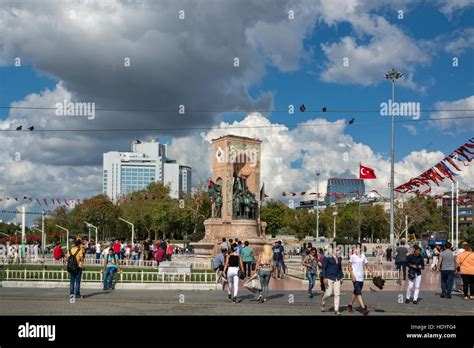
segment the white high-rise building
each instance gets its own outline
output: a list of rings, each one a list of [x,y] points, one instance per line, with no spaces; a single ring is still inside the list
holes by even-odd
[[[150,183],[155,182],[170,186],[170,197],[175,198],[186,195],[190,195],[191,191],[191,167],[181,166],[174,161],[167,158],[167,145],[159,143],[157,139],[148,142],[137,140],[133,141],[131,152],[122,152],[112,151],[103,154],[103,193],[108,195],[115,202],[119,197],[128,193],[140,190],[147,187]]]

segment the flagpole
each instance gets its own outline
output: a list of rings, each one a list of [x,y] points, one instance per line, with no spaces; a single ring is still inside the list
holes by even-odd
[[[454,246],[454,182],[452,182],[451,193],[451,242]]]
[[[361,162],[359,162],[359,203],[358,212],[359,216],[358,227],[358,242],[360,245],[361,241],[361,179],[360,178]]]
[[[459,240],[459,208],[458,204],[459,194],[459,188],[458,181],[456,181],[456,242],[455,246],[458,247]]]

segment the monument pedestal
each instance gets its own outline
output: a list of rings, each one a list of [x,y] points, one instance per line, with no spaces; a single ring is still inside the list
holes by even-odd
[[[198,243],[192,243],[197,256],[202,255],[208,255],[215,256],[219,251],[219,247],[222,242],[222,238],[224,237],[228,240],[238,238],[242,243],[247,240],[253,249],[255,255],[258,255],[263,248],[263,245],[272,243],[266,238],[265,231],[266,223],[253,220],[242,219],[226,221],[218,218],[212,218],[204,221],[205,231],[205,237]]]

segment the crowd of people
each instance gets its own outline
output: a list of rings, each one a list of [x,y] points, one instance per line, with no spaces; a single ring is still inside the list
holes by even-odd
[[[398,283],[406,281],[405,303],[418,304],[422,277],[427,265],[430,272],[440,272],[441,298],[451,299],[453,290],[462,291],[466,300],[474,299],[474,255],[470,244],[464,242],[455,250],[449,242],[444,246],[424,249],[418,245],[410,246],[402,239],[396,246],[395,251],[376,247],[375,256],[386,256],[388,262],[392,262],[392,257],[399,275]],[[223,238],[218,247],[219,251],[213,261],[213,267],[224,287],[227,285],[228,300],[233,303],[237,302],[240,280],[257,279],[259,283],[257,301],[261,303],[267,302],[268,298],[270,281],[283,279],[287,269],[285,262],[285,249],[280,240],[271,245],[265,245],[256,253],[248,241]],[[94,254],[101,265],[103,275],[103,290],[110,290],[114,288],[113,283],[114,274],[120,271],[121,260],[137,261],[142,260],[154,260],[159,264],[164,261],[170,261],[173,255],[180,252],[179,248],[167,241],[137,241],[133,244],[118,240],[103,244],[99,242],[93,245],[79,237],[75,241],[73,247],[65,253],[59,242],[54,249],[54,256],[57,261],[64,258],[70,275],[70,297],[81,297],[80,285],[85,256],[88,252]],[[337,248],[330,251],[316,248],[310,243],[302,245],[300,250],[301,262],[308,284],[307,292],[309,297],[313,299],[313,293],[319,274],[319,285],[321,292],[320,308],[324,312],[328,298],[334,297],[334,313],[340,315],[340,296],[344,275],[342,265],[343,261],[341,249]],[[353,290],[347,306],[348,312],[353,312],[353,305],[357,300],[365,316],[370,312],[364,302],[362,292],[367,271],[374,278],[373,270],[361,248],[350,249],[347,270],[353,285]],[[377,257],[376,264],[381,261]]]
[[[121,272],[120,264],[124,261],[131,261],[131,265],[135,264],[138,265],[140,260],[145,261],[156,261],[158,266],[162,262],[172,260],[172,255],[186,253],[187,249],[183,249],[167,241],[158,240],[154,242],[150,239],[133,243],[127,243],[123,240],[114,240],[111,242],[91,244],[89,240],[81,238],[79,235],[74,242],[72,247],[64,253],[63,247],[58,241],[53,251],[54,258],[57,260],[62,260],[66,263],[68,272],[70,273],[70,297],[78,298],[82,297],[80,289],[82,274],[84,267],[84,261],[87,254],[93,254],[96,260],[96,264],[101,265],[101,273],[103,273],[103,290],[114,290],[113,280],[115,273]]]
[[[421,284],[422,274],[425,268],[425,258],[432,261],[430,269],[434,272],[440,271],[441,287],[441,298],[451,298],[451,294],[456,277],[460,278],[465,299],[474,299],[474,254],[469,243],[462,243],[461,247],[454,250],[449,242],[443,247],[430,248],[429,257],[427,251],[418,245],[410,246],[402,239],[393,251],[391,246],[384,250],[381,246],[376,247],[373,256],[376,256],[375,264],[381,263],[384,256],[387,262],[395,262],[396,269],[399,273],[399,282],[406,281],[405,303],[418,304]],[[277,241],[273,246],[265,245],[259,256],[255,256],[252,249],[246,240],[243,244],[237,240],[227,240],[223,238],[219,247],[220,251],[214,260],[214,269],[220,273],[221,279],[228,284],[228,299],[235,304],[239,289],[239,279],[251,278],[253,270],[260,281],[257,300],[261,302],[266,302],[268,297],[268,286],[271,279],[282,279],[285,269],[285,253],[281,241]],[[334,314],[340,314],[340,291],[344,276],[342,265],[343,260],[341,250],[337,248],[329,252],[326,250],[314,248],[310,242],[302,246],[299,251],[308,285],[308,296],[313,299],[313,291],[319,274],[321,294],[320,308],[324,312],[328,298],[334,297]],[[366,272],[375,280],[373,269],[370,265],[366,256],[360,248],[352,248],[349,253],[349,260],[347,270],[353,285],[353,290],[347,306],[348,312],[354,312],[353,305],[356,300],[360,305],[362,314],[367,315],[369,311],[363,300],[362,291]]]

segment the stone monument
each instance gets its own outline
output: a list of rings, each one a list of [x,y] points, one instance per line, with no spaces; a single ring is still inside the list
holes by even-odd
[[[212,217],[204,221],[205,229],[205,237],[198,243],[192,243],[197,255],[215,255],[223,237],[235,239],[236,238],[243,242],[247,240],[257,253],[264,245],[270,243],[265,234],[266,223],[260,220],[261,185],[260,181],[261,141],[241,136],[228,135],[213,140],[212,176],[208,183],[208,190],[213,202]]]

